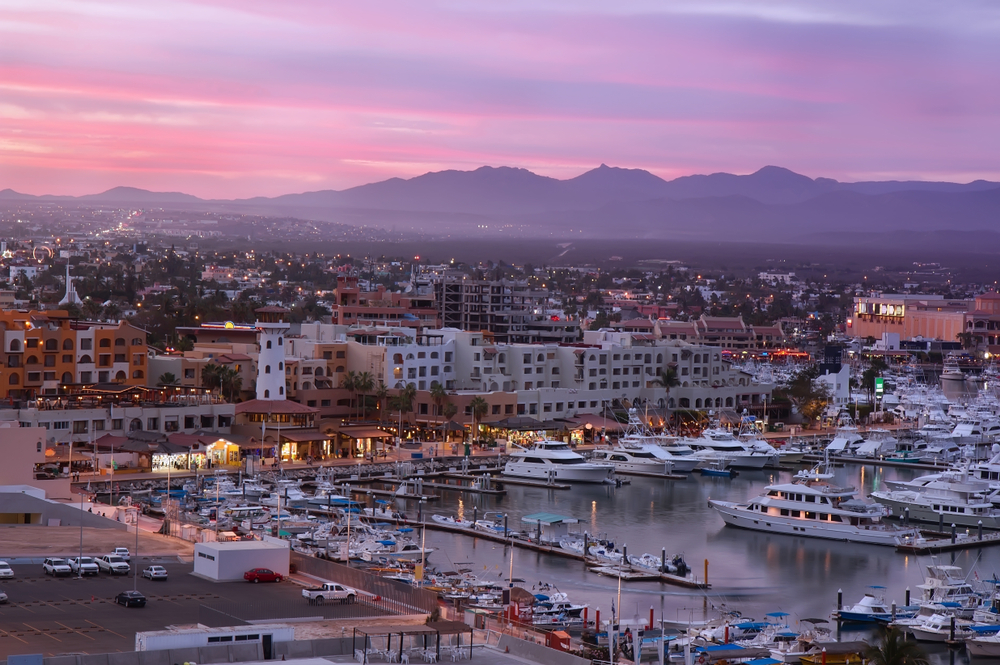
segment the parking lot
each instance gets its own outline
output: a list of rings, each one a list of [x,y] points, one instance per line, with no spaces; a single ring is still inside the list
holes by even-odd
[[[110,576],[106,574],[80,579],[74,577],[55,578],[43,575],[40,558],[36,564],[10,561],[15,579],[0,580],[0,587],[9,597],[8,603],[0,606],[0,660],[12,654],[39,653],[50,655],[73,653],[99,653],[134,650],[135,632],[162,629],[170,625],[200,623],[211,626],[239,625],[247,622],[309,617],[334,619],[382,615],[379,610],[365,604],[312,606],[301,595],[302,586],[290,581],[274,584],[214,583],[191,575],[193,565],[140,557],[137,587],[149,600],[145,608],[127,608],[116,605],[113,599],[119,592],[133,588],[133,576]],[[152,563],[164,565],[169,572],[169,580],[155,582],[141,578],[141,570]]]

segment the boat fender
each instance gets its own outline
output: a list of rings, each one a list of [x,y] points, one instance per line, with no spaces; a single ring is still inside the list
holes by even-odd
[[[697,661],[699,665],[703,665],[707,662],[707,658],[706,654],[702,653],[698,657]]]

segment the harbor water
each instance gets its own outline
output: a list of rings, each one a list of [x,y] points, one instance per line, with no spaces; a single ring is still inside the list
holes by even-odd
[[[723,607],[760,620],[769,612],[787,612],[791,628],[803,618],[829,618],[836,607],[838,589],[842,589],[845,605],[853,605],[873,586],[881,586],[886,601],[903,605],[907,586],[916,602],[927,566],[935,559],[897,553],[893,548],[763,533],[727,527],[708,503],[709,498],[742,502],[760,494],[766,485],[791,481],[791,471],[742,471],[735,479],[694,475],[679,481],[632,477],[631,484],[619,487],[577,484],[567,491],[508,485],[506,497],[483,496],[436,490],[442,497],[424,506],[426,520],[433,512],[473,519],[473,510],[506,512],[511,530],[522,529],[521,516],[544,511],[579,519],[581,532],[612,539],[618,547],[627,546],[629,554],[682,554],[697,576],[704,576],[704,561],[708,560],[709,591],[680,588],[658,582],[622,582],[620,596],[618,579],[589,572],[583,562],[515,547],[512,563],[509,548],[502,543],[431,530],[427,531],[427,545],[436,548],[430,563],[439,570],[469,569],[484,578],[505,582],[513,563],[513,577],[528,590],[548,582],[608,618],[613,606],[624,619],[648,617],[651,606],[657,618],[699,620]],[[910,469],[851,464],[834,469],[836,484],[853,486],[865,495],[881,486],[883,480],[908,480],[921,473]],[[1000,547],[940,554],[935,561],[960,565],[974,580],[1000,574]],[[398,507],[413,515],[417,510],[411,501]]]

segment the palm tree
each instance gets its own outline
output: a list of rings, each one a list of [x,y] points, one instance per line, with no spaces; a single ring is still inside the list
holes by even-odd
[[[677,375],[676,369],[672,367],[668,367],[665,369],[660,370],[657,376],[649,382],[652,385],[659,386],[665,388],[666,394],[669,394],[671,388],[680,385],[680,382]]]
[[[346,372],[340,382],[340,387],[352,393],[355,393],[357,389],[358,377],[357,373],[353,370],[351,370]]]
[[[83,315],[90,320],[95,320],[99,318],[103,311],[103,307],[101,303],[88,296],[84,300],[82,308]]]
[[[363,397],[372,392],[375,384],[373,375],[369,372],[365,371],[356,376],[355,383],[355,390]],[[365,403],[360,405],[361,407],[361,413],[364,414],[367,410],[367,404],[365,399]],[[360,398],[359,403],[363,401]]]
[[[469,405],[473,420],[473,440],[478,439],[479,425],[482,418],[488,413],[489,405],[487,401],[482,396],[476,396],[471,400]]]
[[[432,401],[437,408],[439,413],[443,404],[448,398],[447,393],[442,385],[438,382],[434,381],[431,386],[430,395]]]
[[[220,393],[224,393],[228,392],[230,402],[235,401],[235,397],[242,389],[242,377],[236,369],[228,367],[222,367],[219,371],[219,381]]]
[[[905,634],[897,627],[891,627],[883,631],[873,644],[866,649],[865,655],[869,663],[873,665],[928,665],[927,654],[917,642],[905,640]]]
[[[221,389],[221,373],[223,368],[213,363],[207,363],[202,369],[201,381],[203,387],[210,390]]]
[[[158,381],[158,385],[163,386],[173,386],[178,384],[179,382],[178,378],[172,373],[166,372],[159,377]]]
[[[405,387],[401,389],[396,398],[396,410],[402,415],[409,413],[413,411],[413,401],[416,396],[416,388],[414,383],[408,383]]]
[[[384,414],[387,406],[388,388],[383,381],[379,381],[379,385],[375,388],[374,395],[378,403],[380,424],[384,422]]]

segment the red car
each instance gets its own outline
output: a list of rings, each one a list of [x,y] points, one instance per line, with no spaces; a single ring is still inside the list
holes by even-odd
[[[266,568],[257,568],[246,572],[244,575],[244,579],[255,583],[262,582],[280,582],[284,579],[282,575]]]

